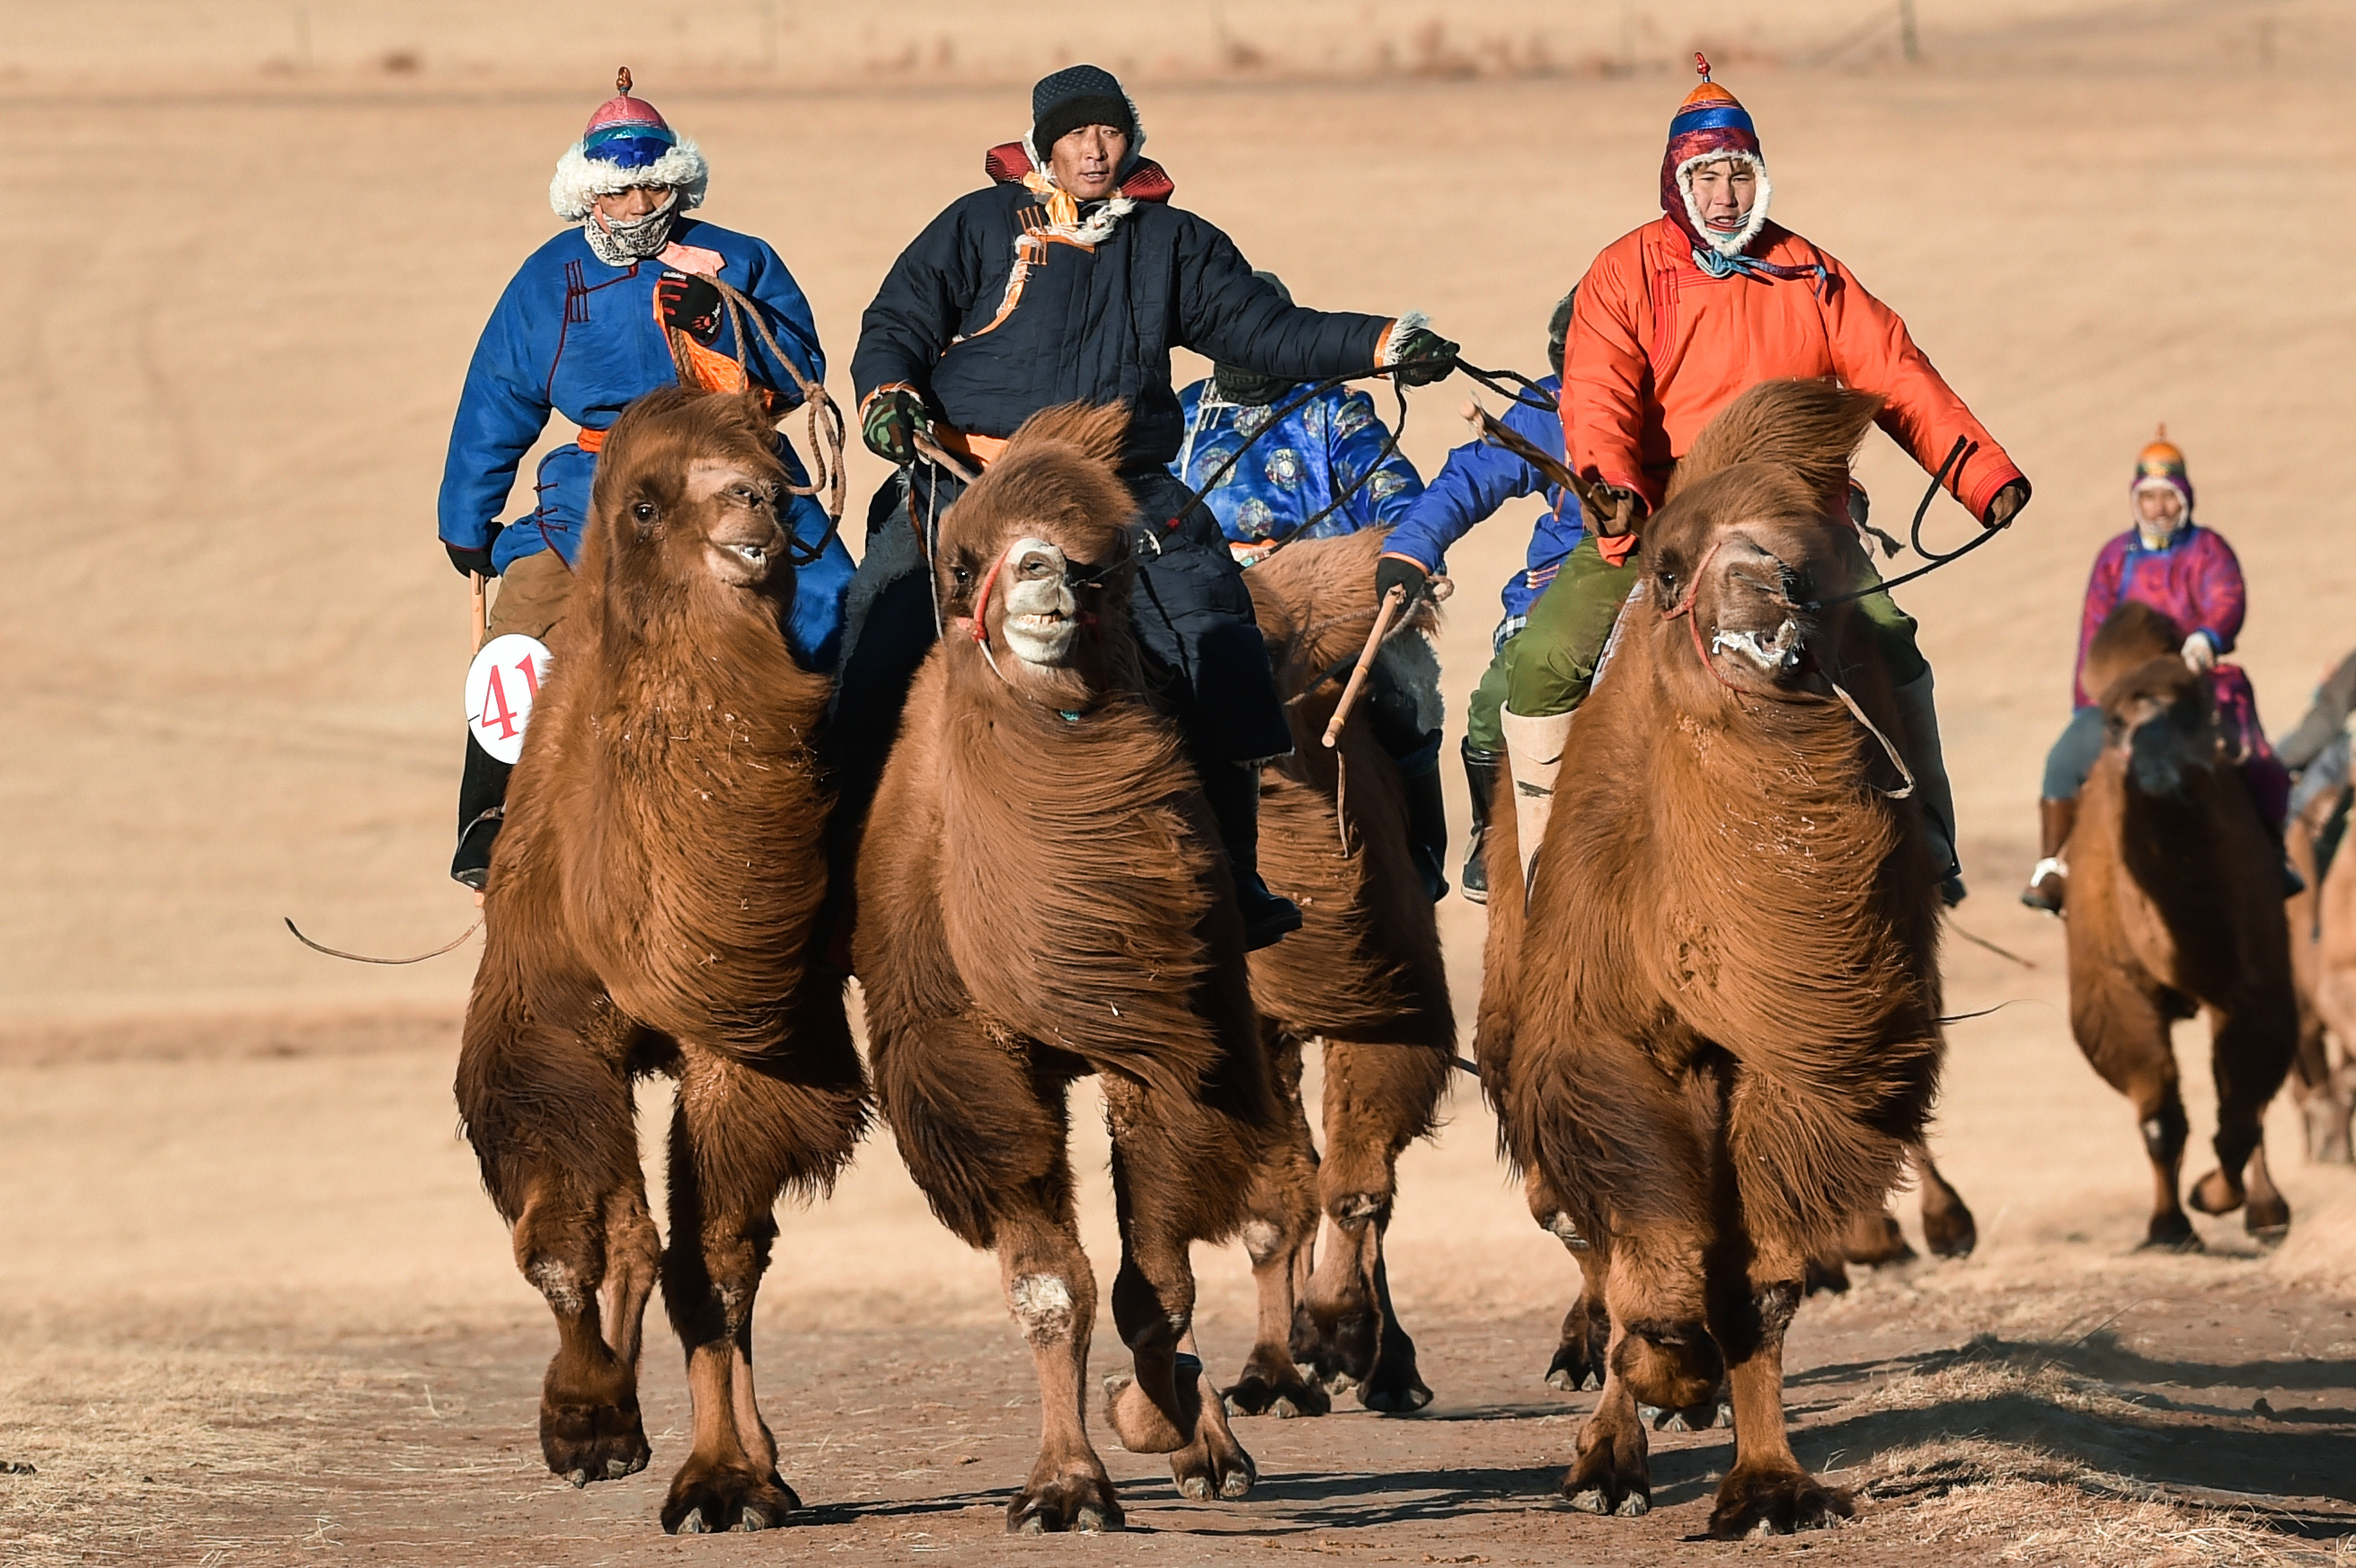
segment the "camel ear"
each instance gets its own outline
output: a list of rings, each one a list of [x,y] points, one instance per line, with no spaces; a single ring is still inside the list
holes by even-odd
[[[1122,454],[1130,410],[1125,402],[1100,405],[1074,402],[1044,409],[1029,417],[1009,441],[1010,451],[1032,442],[1052,442],[1077,447],[1087,457],[1116,467]]]
[[[1726,406],[1707,424],[1671,477],[1666,494],[1671,499],[1700,479],[1740,462],[1762,462],[1795,469],[1813,494],[1837,495],[1847,483],[1851,457],[1884,402],[1879,395],[1853,391],[1822,380],[1781,380],[1759,382]]]

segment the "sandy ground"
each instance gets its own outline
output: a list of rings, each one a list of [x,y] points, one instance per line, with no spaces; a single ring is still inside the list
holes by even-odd
[[[1006,6],[999,27],[918,5],[914,67],[849,21],[772,8],[811,34],[810,70],[756,73],[692,33],[759,10],[654,8],[640,33],[534,7],[1,5],[0,113],[40,236],[1,255],[0,403],[15,487],[0,591],[0,1459],[37,1472],[0,1475],[0,1563],[554,1562],[1066,1553],[1164,1563],[1299,1551],[1382,1563],[1684,1560],[1696,1547],[1723,1434],[1662,1437],[1660,1510],[1633,1523],[1565,1514],[1550,1491],[1587,1402],[1538,1381],[1572,1271],[1525,1215],[1468,1084],[1439,1141],[1407,1156],[1392,1277],[1440,1400],[1422,1418],[1245,1423],[1265,1481],[1242,1506],[1181,1505],[1154,1460],[1108,1455],[1141,1532],[1084,1546],[1003,1541],[999,1510],[1028,1457],[1036,1399],[986,1260],[936,1227],[879,1137],[829,1205],[791,1216],[758,1321],[769,1407],[812,1527],[749,1541],[669,1542],[652,1521],[685,1416],[668,1350],[648,1359],[652,1471],[579,1495],[540,1472],[530,1424],[548,1330],[454,1133],[447,1086],[467,953],[411,970],[359,970],[302,952],[277,924],[291,912],[330,940],[391,952],[438,944],[471,915],[444,878],[466,611],[432,536],[431,501],[460,369],[497,289],[550,224],[539,193],[619,49],[678,72],[640,81],[715,163],[712,217],[771,237],[810,292],[839,366],[890,256],[1020,124],[1021,85],[1066,44],[1143,70],[1153,145],[1193,204],[1314,304],[1427,311],[1480,362],[1537,368],[1545,311],[1598,247],[1649,215],[1673,51],[1713,26],[1742,46],[1722,73],[1762,122],[1782,217],[1837,252],[1891,301],[2039,485],[2014,536],[1906,594],[1938,671],[1975,896],[1962,924],[2039,967],[1951,943],[1951,1005],[2004,1010],[1957,1026],[1937,1147],[1982,1224],[1972,1261],[1890,1271],[1803,1310],[1793,1351],[1799,1451],[1869,1493],[1861,1521],[1804,1548],[1843,1561],[2242,1561],[2334,1549],[2356,1514],[2356,1172],[2305,1165],[2287,1106],[2269,1124],[2294,1231],[2263,1256],[2226,1221],[2203,1258],[2138,1257],[2147,1177],[2127,1112],[2075,1055],[2064,1020],[2059,931],[2008,901],[2029,855],[2037,763],[2061,721],[2078,593],[2138,444],[2165,418],[2250,575],[2254,617],[2241,652],[2278,728],[2350,639],[2344,406],[2356,312],[2331,267],[2356,238],[2356,175],[2299,155],[2329,141],[2356,19],[2329,4],[1921,5],[1925,59],[1906,67],[1869,5],[1579,7],[1547,58],[1474,54],[1479,37],[1554,25],[1511,5],[1445,13],[1469,64],[1417,70],[1418,7],[1303,5],[1254,65],[1213,47],[1243,8],[1179,5],[1164,27],[1058,38],[1049,7]],[[1445,659],[1452,697],[1472,684],[1524,519],[1509,513],[1460,551]],[[1247,1348],[1248,1278],[1233,1252],[1204,1255],[1205,1349],[1229,1368]],[[1430,472],[1458,430],[1451,387],[1416,394],[1407,448]],[[1862,470],[1888,515],[1911,506],[1920,476],[1879,442]],[[1476,995],[1478,912],[1444,910],[1460,1007]],[[312,32],[310,65],[272,53],[299,13]],[[2181,1039],[2205,1134],[2200,1031]]]

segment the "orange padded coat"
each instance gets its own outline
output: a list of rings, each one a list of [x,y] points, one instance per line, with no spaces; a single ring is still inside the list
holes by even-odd
[[[1717,412],[1741,392],[1762,379],[1827,378],[1887,399],[1877,423],[1927,471],[1936,471],[1960,435],[1978,446],[1948,473],[1947,487],[1976,520],[2019,470],[1914,343],[1901,317],[1865,290],[1841,263],[1799,236],[1769,221],[1748,251],[1752,257],[1804,274],[1783,278],[1743,273],[1714,279],[1694,263],[1691,240],[1665,216],[1622,237],[1601,252],[1580,283],[1567,347],[1560,403],[1569,452],[1584,474],[1637,492],[1657,509],[1671,466]]]

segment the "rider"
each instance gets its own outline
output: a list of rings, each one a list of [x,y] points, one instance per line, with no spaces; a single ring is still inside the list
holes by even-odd
[[[1420,314],[1394,318],[1296,308],[1258,276],[1223,231],[1168,202],[1173,184],[1160,166],[1140,156],[1145,139],[1135,104],[1111,73],[1083,64],[1048,75],[1033,88],[1030,133],[987,154],[991,185],[955,199],[898,257],[865,315],[852,371],[869,448],[905,469],[895,509],[888,493],[871,510],[871,545],[851,596],[856,640],[844,687],[905,685],[908,650],[867,647],[874,628],[888,621],[904,637],[910,617],[888,618],[896,581],[920,570],[915,531],[900,522],[927,517],[954,499],[957,482],[934,463],[916,464],[921,435],[973,466],[987,466],[1028,415],[1059,403],[1125,401],[1132,407],[1121,476],[1139,501],[1133,623],[1162,694],[1183,728],[1229,857],[1250,942],[1264,946],[1300,926],[1299,908],[1267,890],[1257,871],[1258,766],[1290,750],[1290,733],[1241,575],[1213,516],[1188,499],[1167,467],[1179,449],[1184,416],[1170,377],[1169,350],[1183,346],[1259,374],[1304,381],[1393,367],[1408,384],[1430,384],[1452,370],[1455,346],[1431,333]]]
[[[1535,606],[1510,658],[1503,724],[1523,817],[1524,875],[1538,843],[1571,721],[1587,693],[1619,608],[1634,583],[1641,520],[1659,505],[1675,461],[1727,402],[1761,380],[1828,377],[1886,400],[1877,423],[1927,470],[1943,470],[1941,481],[1987,529],[2006,527],[2029,498],[2029,482],[1914,344],[1901,321],[1828,252],[1767,219],[1772,189],[1751,117],[1696,55],[1702,80],[1673,118],[1659,182],[1664,216],[1606,247],[1577,286],[1561,403],[1568,448],[1583,475],[1607,488],[1608,505]],[[1915,624],[1882,593],[1860,601],[1898,685],[1900,745],[1922,787],[1948,903],[1965,896],[1954,852],[1954,817],[1933,713],[1932,671],[1915,646]]]
[[[2222,537],[2192,521],[2194,492],[2181,449],[2167,440],[2165,425],[2139,455],[2130,486],[2131,528],[2108,542],[2098,554],[2086,588],[2072,687],[2074,712],[2047,757],[2040,802],[2040,855],[2020,900],[2030,908],[2059,915],[2063,906],[2067,874],[2062,854],[2073,824],[2078,795],[2101,752],[2104,727],[2098,693],[2086,690],[2083,667],[2096,632],[2120,603],[2132,600],[2151,606],[2188,630],[2180,654],[2193,671],[2208,672],[2233,648],[2245,615],[2245,586],[2237,557]],[[2256,787],[2262,800],[2269,788],[2261,781]]]
[[[1396,524],[1423,491],[1422,479],[1389,437],[1366,392],[1344,387],[1303,392],[1298,381],[1223,363],[1179,393],[1185,432],[1170,471],[1218,520],[1231,554],[1247,568],[1293,539],[1338,536]],[[1387,662],[1377,662],[1365,699],[1370,731],[1397,765],[1408,796],[1409,845],[1432,899],[1445,896],[1446,818],[1438,765],[1440,741],[1436,690],[1424,703],[1391,675]],[[1290,305],[1291,293],[1274,274],[1255,274]]]
[[[2299,724],[2276,747],[2277,757],[2297,779],[2289,808],[2292,815],[2303,815],[2319,797],[2329,796],[2335,802],[2351,775],[2351,718],[2356,716],[2356,652],[2351,652],[2331,670],[2315,692],[2310,706]]]
[[[1521,456],[1479,439],[1453,448],[1435,479],[1388,538],[1376,571],[1376,590],[1378,601],[1396,581],[1418,594],[1430,577],[1443,571],[1446,550],[1512,499],[1537,495],[1546,500],[1530,538],[1526,565],[1507,579],[1501,595],[1505,614],[1493,634],[1493,660],[1471,697],[1462,753],[1470,791],[1472,837],[1461,878],[1465,897],[1485,904],[1488,887],[1483,848],[1491,801],[1505,747],[1499,719],[1514,644],[1531,608],[1585,532],[1579,502]],[[1556,407],[1538,409],[1516,398],[1502,414],[1500,422],[1550,458],[1565,461],[1563,424]],[[1576,293],[1559,300],[1549,319],[1547,352],[1553,374],[1537,383],[1551,404],[1558,403],[1566,338]]]
[[[809,383],[821,381],[825,366],[808,301],[775,251],[765,242],[686,216],[704,200],[709,168],[693,142],[678,137],[651,104],[631,96],[628,70],[618,74],[617,94],[593,113],[583,137],[559,158],[548,199],[566,228],[530,255],[501,295],[474,351],[454,423],[439,498],[439,535],[458,572],[503,578],[488,617],[489,634],[519,633],[544,640],[564,614],[605,427],[637,397],[678,381],[733,392],[752,381],[779,414],[801,403],[795,374],[771,356],[757,329],[740,346],[714,278],[742,291]],[[832,667],[852,563],[815,499],[796,495],[789,511],[791,532],[805,548],[825,542],[819,559],[798,569],[785,633],[797,658],[814,670]],[[486,881],[510,768],[482,749],[470,728],[459,798],[459,841],[451,875],[479,893]],[[579,427],[574,440],[552,450],[538,466],[533,509],[507,525],[497,521],[521,461],[554,412]],[[798,458],[780,437],[778,452],[795,483],[808,482]]]

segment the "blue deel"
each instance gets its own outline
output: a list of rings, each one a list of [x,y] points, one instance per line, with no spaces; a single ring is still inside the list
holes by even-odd
[[[1270,424],[1270,418],[1300,395],[1293,392],[1267,406],[1238,405],[1220,398],[1207,379],[1186,387],[1180,395],[1185,435],[1170,472],[1191,490],[1199,489],[1242,447],[1243,455],[1204,496],[1229,542],[1244,543],[1293,537],[1329,537],[1399,522],[1423,491],[1422,480],[1402,453],[1382,456],[1387,433],[1367,393],[1345,387],[1317,396]],[[1301,528],[1372,468],[1375,476],[1304,533]]]
[[[1474,440],[1452,449],[1437,475],[1387,540],[1386,553],[1406,556],[1434,571],[1443,570],[1446,552],[1456,542],[1514,499],[1541,496],[1547,505],[1536,520],[1525,566],[1507,580],[1500,596],[1508,619],[1522,619],[1584,534],[1583,517],[1576,498],[1551,485],[1526,460],[1498,446]],[[1533,408],[1516,400],[1503,413],[1500,422],[1551,456],[1562,459],[1567,446],[1559,413]],[[1560,377],[1550,376],[1537,383],[1550,399],[1559,399]]]
[[[554,414],[577,426],[604,430],[635,399],[678,380],[655,304],[655,288],[666,271],[659,260],[617,268],[598,261],[576,226],[556,235],[528,258],[499,297],[470,361],[452,430],[438,505],[438,534],[446,543],[475,548],[491,543],[495,566],[551,548],[570,564],[577,561],[596,458],[569,440],[547,454],[536,471],[536,506],[502,528],[497,520],[521,461]],[[780,346],[813,383],[823,379],[825,364],[809,303],[776,252],[761,240],[688,218],[670,235],[674,243],[716,252],[723,259],[719,275],[755,301]],[[798,571],[786,632],[796,657],[814,670],[832,668],[853,564],[838,538],[817,562]],[[779,413],[799,403],[795,381],[755,334],[747,362],[755,381],[776,390]],[[825,536],[826,516],[813,499],[797,497],[789,513],[792,532],[807,546]],[[800,459],[781,436],[779,453],[795,482],[808,482]],[[734,329],[724,320],[714,350],[735,358]]]

